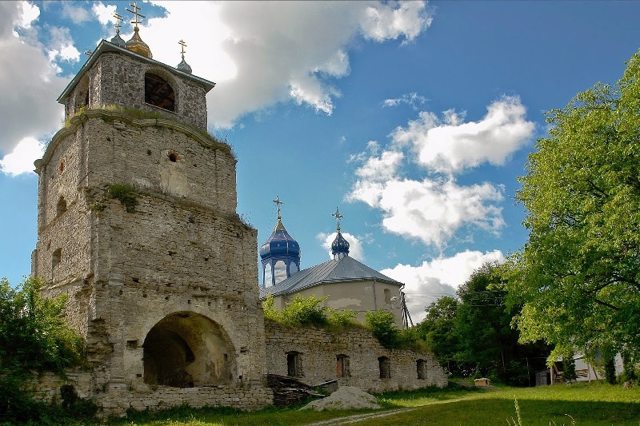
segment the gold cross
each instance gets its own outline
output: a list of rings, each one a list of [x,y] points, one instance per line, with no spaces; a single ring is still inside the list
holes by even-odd
[[[181,47],[181,51],[182,59],[184,60],[185,49],[187,45],[185,41],[184,43],[184,40],[180,40],[178,43]]]
[[[278,214],[277,218],[280,219],[281,219],[281,205],[285,204],[279,198],[279,196],[277,196],[273,201],[277,208],[277,214]]]
[[[125,9],[129,12],[133,14],[133,21],[130,22],[135,25],[134,29],[138,29],[138,24],[142,22],[137,18],[144,18],[146,17],[138,12],[142,9],[141,8],[137,6],[137,5],[135,1],[130,4],[130,5],[133,10],[129,9]]]
[[[117,13],[115,12],[114,11],[113,17],[114,17],[116,21],[114,25],[114,26],[116,29],[116,34],[118,34],[120,33],[121,23],[123,21],[123,17]]]
[[[335,213],[332,213],[332,216],[336,218],[337,227],[337,231],[340,231],[340,221],[343,217],[343,216],[339,211],[338,206]]]

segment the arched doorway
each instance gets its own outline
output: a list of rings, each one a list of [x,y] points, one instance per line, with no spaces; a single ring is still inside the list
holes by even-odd
[[[176,387],[188,387],[230,383],[235,375],[235,351],[225,331],[217,324],[205,316],[191,312],[179,312],[167,316],[156,324],[148,333],[143,344],[144,382],[153,385],[162,385]]]

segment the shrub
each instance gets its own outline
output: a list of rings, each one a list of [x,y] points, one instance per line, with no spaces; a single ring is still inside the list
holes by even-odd
[[[262,303],[265,318],[290,327],[295,326],[309,326],[326,327],[339,330],[356,325],[355,321],[356,313],[349,310],[337,310],[323,306],[326,298],[319,298],[315,296],[311,296],[307,297],[297,296],[285,306],[283,310],[278,310],[274,305],[274,297],[270,294]]]
[[[285,324],[296,325],[309,325],[322,326],[327,325],[327,308],[322,305],[325,299],[321,299],[315,296],[306,297],[296,296],[292,301],[288,303],[282,311],[282,319]]]
[[[46,416],[46,405],[33,400],[25,388],[26,382],[33,377],[34,372],[52,371],[62,375],[65,368],[80,364],[82,360],[83,341],[67,324],[64,318],[65,296],[48,299],[41,296],[41,281],[35,278],[29,278],[19,287],[14,290],[6,279],[0,280],[0,422],[44,421],[42,416]]]
[[[385,348],[397,348],[400,343],[400,332],[395,323],[395,320],[393,314],[387,311],[370,311],[365,314],[366,324],[373,334]]]
[[[124,207],[127,212],[135,212],[136,205],[138,204],[136,191],[134,187],[128,184],[113,184],[108,186],[107,193],[110,198],[119,200]]]

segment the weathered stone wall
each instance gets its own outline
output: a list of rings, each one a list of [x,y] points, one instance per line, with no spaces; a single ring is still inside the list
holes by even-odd
[[[266,373],[263,316],[258,296],[256,254],[256,230],[244,224],[236,214],[235,160],[228,145],[217,142],[189,126],[162,119],[137,119],[118,111],[88,110],[72,119],[70,125],[56,134],[36,169],[40,175],[39,238],[34,256],[33,272],[46,280],[46,295],[65,293],[70,296],[68,315],[73,325],[86,337],[89,362],[92,366],[89,395],[108,413],[125,408],[157,408],[186,403],[193,405],[227,405],[249,409],[271,404],[273,395],[263,382]],[[154,326],[167,317],[194,317],[194,329],[181,329],[186,335],[179,337],[200,344],[192,351],[199,359],[190,366],[190,373],[197,374],[190,389],[157,385],[145,379],[145,340]],[[127,211],[120,201],[109,196],[107,189],[114,184],[127,184],[134,188],[129,194],[138,202],[134,211]],[[216,339],[204,338],[202,324],[209,324],[220,333]],[[62,194],[67,201],[67,211],[58,214],[56,205]],[[60,263],[51,269],[55,248],[61,248]],[[212,347],[224,342],[224,349]]]
[[[139,57],[132,57],[124,53],[110,52],[104,52],[96,61],[76,86],[66,101],[66,111],[67,117],[71,117],[77,113],[78,106],[83,105],[88,94],[88,108],[98,108],[110,105],[119,105],[126,108],[134,108],[158,113],[170,119],[181,121],[205,130],[207,125],[205,89],[200,85],[190,80],[169,66]],[[168,81],[175,93],[175,111],[170,111],[145,103],[145,77],[146,72],[152,72]]]
[[[237,384],[229,386],[214,386],[194,388],[174,388],[163,386],[158,386],[141,389],[108,390],[104,392],[96,392],[92,384],[92,373],[85,371],[70,370],[66,372],[66,379],[52,373],[44,373],[35,378],[29,385],[35,398],[46,403],[58,404],[62,403],[60,388],[64,385],[72,385],[78,396],[83,399],[92,399],[99,407],[98,415],[102,417],[123,415],[127,410],[132,409],[140,411],[148,409],[155,410],[187,404],[192,407],[217,406],[223,406],[232,407],[244,410],[255,410],[271,404],[273,397],[271,389],[267,387],[250,383]]]
[[[385,349],[369,331],[357,327],[335,334],[322,329],[312,328],[287,328],[267,320],[266,325],[267,359],[267,369],[271,374],[287,375],[287,352],[299,352],[302,364],[302,376],[298,378],[309,385],[337,378],[337,354],[349,356],[350,377],[341,377],[337,379],[341,385],[355,386],[373,392],[403,389],[415,389],[428,386],[446,386],[448,381],[445,372],[431,353],[421,353],[408,350]],[[390,378],[380,379],[378,357],[388,357],[390,361]],[[418,380],[417,367],[417,360],[424,360],[426,377]]]

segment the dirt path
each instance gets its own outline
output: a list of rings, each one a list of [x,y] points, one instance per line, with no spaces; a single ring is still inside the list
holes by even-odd
[[[416,409],[414,408],[403,408],[401,409],[396,409],[387,411],[370,413],[355,415],[327,420],[310,424],[307,426],[333,426],[353,424],[358,423],[362,421],[371,419],[384,417],[396,414],[402,412],[411,411]]]

